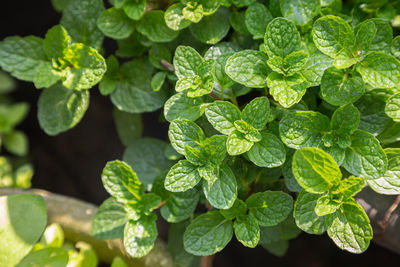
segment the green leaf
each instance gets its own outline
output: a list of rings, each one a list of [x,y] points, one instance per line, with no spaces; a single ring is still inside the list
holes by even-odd
[[[259,142],[261,139],[262,138],[260,132],[252,126],[243,120],[239,120],[234,122],[235,127],[239,132],[243,134],[245,139],[251,142]]]
[[[212,71],[214,60],[209,60],[202,62],[199,66],[197,70],[198,75],[188,78],[186,87],[183,89],[189,89],[187,93],[188,97],[199,97],[211,93],[213,89],[215,80]],[[179,91],[177,87],[176,90],[180,92],[183,88],[182,87]],[[178,82],[176,86],[178,87]]]
[[[215,182],[218,178],[219,174],[219,169],[211,164],[207,164],[199,166],[197,170],[198,170],[200,176],[210,183],[210,184]],[[204,186],[204,183],[203,184]]]
[[[182,13],[185,19],[186,19],[194,23],[198,23],[203,17],[204,16],[203,5],[197,2],[188,2],[184,8],[183,7]]]
[[[160,211],[163,218],[167,221],[171,223],[175,223],[180,222],[187,219],[192,215],[196,208],[199,200],[199,195],[197,191],[193,189],[191,189],[184,192],[175,193],[170,196],[163,207],[162,207]]]
[[[247,198],[246,203],[249,210],[249,214],[253,215],[257,221],[260,226],[272,226],[276,225],[286,219],[289,214],[292,210],[293,206],[293,200],[291,196],[281,191],[267,191],[263,192],[256,193]]]
[[[397,130],[400,125],[400,123],[398,122],[391,121],[386,125],[384,130],[377,136],[377,138],[381,143],[382,145],[386,145],[400,140],[400,132]]]
[[[170,168],[174,162],[169,160],[165,157],[163,152],[167,144],[163,141],[157,139],[149,138],[141,138],[143,139],[138,139],[131,143],[126,149],[123,155],[123,161],[130,165],[137,175],[139,179],[148,190],[151,189],[153,181],[159,175]]]
[[[346,147],[350,145],[350,143],[346,142],[350,140],[350,138],[340,138],[339,136],[339,141],[338,139],[337,143],[340,143],[341,147],[337,144],[334,144],[329,147],[321,145],[320,148],[322,149],[330,155],[335,161],[338,165],[342,165],[343,162],[345,158],[345,148],[341,148],[347,146]]]
[[[237,218],[234,223],[234,227],[235,233],[237,240],[243,244],[244,246],[252,248],[256,247],[260,238],[260,228],[259,228],[257,220],[255,219],[253,215],[249,214],[250,215],[242,215],[238,217]]]
[[[190,222],[191,221],[188,220],[178,223],[171,224],[168,234],[168,249],[170,253],[173,260],[178,267],[198,267],[200,264],[200,257],[195,256],[185,251],[183,243],[183,235],[186,229]]]
[[[76,91],[68,89],[60,85],[56,85],[50,88],[44,89],[39,98],[38,103],[38,118],[40,126],[48,135],[55,135],[73,128],[81,120],[87,109],[89,104],[89,93],[87,90],[81,91]]]
[[[346,179],[343,179],[339,185],[336,189],[332,191],[332,194],[338,194],[342,195],[344,201],[354,196],[359,192],[362,190],[365,185],[365,181],[363,178],[352,176],[351,176]]]
[[[118,84],[119,74],[119,69],[120,67],[118,59],[115,56],[111,55],[106,60],[107,71],[106,72],[99,84],[99,90],[102,95],[108,95],[114,92],[115,91]]]
[[[63,72],[63,85],[68,88],[77,90],[88,89],[92,87],[99,82],[102,78],[106,71],[106,65],[105,60],[96,50],[92,48],[78,43],[73,44],[65,51],[63,59],[68,62],[72,66],[66,68]]]
[[[340,208],[341,204],[339,200],[335,199],[333,199],[331,195],[327,194],[329,195],[324,195],[318,198],[315,208],[315,212],[317,215],[318,216],[324,216],[333,213]]]
[[[172,96],[171,98],[167,100],[164,106],[164,115],[167,121],[172,121],[176,119],[186,119],[190,121],[194,121],[201,117],[204,111],[205,107],[205,102],[208,102],[209,98],[205,97],[192,98],[187,96],[185,92],[181,92]]]
[[[134,20],[138,20],[145,14],[146,6],[146,0],[125,0],[123,5],[123,9],[127,16],[132,19]]]
[[[148,216],[143,216],[137,221],[129,220],[125,226],[124,231],[124,237],[123,239],[124,247],[129,255],[135,258],[139,258],[145,256],[150,252],[153,247],[158,234],[156,224],[157,217],[155,214],[151,214]]]
[[[244,34],[248,34],[250,33],[247,28],[245,21],[245,11],[241,11],[233,10],[231,12],[230,19],[230,23],[232,27],[236,32]]]
[[[334,132],[340,136],[343,135],[349,135],[353,133],[358,128],[360,121],[360,115],[358,110],[355,106],[351,104],[347,104],[340,107],[336,109],[332,116],[331,123],[331,127]]]
[[[98,28],[108,37],[115,39],[124,39],[129,37],[133,31],[135,26],[134,27],[134,22],[130,19],[128,17],[121,9],[113,8],[109,8],[111,9],[104,10],[98,18],[97,23]]]
[[[208,120],[215,129],[223,134],[228,135],[235,130],[234,122],[241,119],[241,112],[236,106],[229,102],[225,101],[215,101],[208,105],[205,110],[205,114]]]
[[[372,21],[368,20],[366,20],[356,26],[354,30],[355,34],[355,46],[354,50],[356,50],[358,54],[362,54],[362,55],[369,51],[371,43],[376,34],[376,29],[375,25]]]
[[[321,84],[321,80],[325,70],[332,66],[333,61],[330,57],[323,54],[319,52],[313,52],[309,57],[306,63],[303,67],[303,68],[300,72],[303,77],[307,80],[308,84],[308,86],[317,86]]]
[[[320,195],[309,193],[303,189],[298,196],[295,203],[293,216],[294,216],[297,226],[305,232],[311,234],[321,234],[325,232],[327,228],[325,221],[325,217],[319,217],[315,212],[315,208]]]
[[[318,148],[313,148],[302,148],[296,151],[293,158],[293,173],[297,181],[307,192],[320,194],[326,192],[331,188],[339,183],[342,177],[342,175],[338,165],[330,155]]]
[[[362,57],[360,56],[354,55],[348,50],[343,50],[337,54],[334,59],[333,65],[338,69],[345,69],[349,68],[358,63],[362,60]],[[353,52],[356,53],[361,53],[359,52]]]
[[[187,227],[183,237],[185,250],[193,255],[202,256],[212,255],[222,250],[230,241],[233,235],[233,230],[232,221],[224,218],[218,211],[212,211],[201,215],[194,219],[191,224]]]
[[[390,124],[392,120],[386,115],[385,110],[386,102],[390,94],[393,94],[393,92],[389,93],[387,89],[375,89],[365,93],[362,98],[355,103],[354,104],[360,112],[360,122],[359,129],[372,133],[373,135],[377,135],[384,131],[386,127]]]
[[[400,37],[398,36],[396,36],[393,40],[391,46],[391,54],[398,59],[400,58]]]
[[[172,121],[169,128],[168,135],[172,145],[177,152],[184,155],[184,148],[187,146],[195,148],[198,146],[197,144],[205,139],[204,133],[200,127],[195,123],[185,119],[177,119]]]
[[[263,4],[259,3],[254,3],[248,7],[245,13],[245,24],[248,30],[253,36],[254,39],[263,39],[265,34],[268,23],[273,19],[273,17],[267,8]]]
[[[166,24],[169,28],[173,30],[178,31],[187,27],[191,24],[191,22],[185,19],[182,13],[183,8],[186,6],[181,3],[176,3],[174,4],[169,6],[165,12],[164,17]]]
[[[143,208],[141,208],[142,212],[147,215],[151,214],[151,212],[157,208],[158,208],[161,203],[162,200],[161,197],[153,193],[146,193],[148,194],[144,194],[143,197],[140,202],[141,202]]]
[[[46,228],[38,244],[42,245],[46,247],[60,247],[63,245],[64,241],[64,232],[60,225],[57,223],[50,223]]]
[[[326,217],[326,222],[328,226],[327,232],[329,236],[339,248],[346,250],[353,253],[361,253],[367,249],[372,238],[373,234],[371,226],[370,226],[368,217],[360,206],[355,202],[344,203],[340,209],[334,213]]]
[[[301,44],[300,35],[295,26],[294,23],[284,18],[276,18],[268,24],[264,40],[265,47],[269,57],[279,56],[283,58],[287,57],[291,53],[299,50]]]
[[[111,265],[111,267],[128,267],[128,266],[123,259],[118,256],[117,256],[112,260]]]
[[[24,132],[16,130],[5,135],[3,140],[4,144],[4,147],[11,153],[17,156],[25,156],[28,152],[28,146],[29,146],[28,142],[29,142],[27,137]]]
[[[56,84],[61,78],[61,73],[55,70],[50,62],[45,62],[39,66],[36,70],[36,73],[34,79],[33,78],[34,86],[37,88],[48,88]]]
[[[20,80],[27,81],[33,81],[36,74],[36,70],[44,63],[48,60],[47,59],[43,49],[43,40],[37,37],[31,36],[25,37],[21,37],[14,36],[6,38],[0,42],[0,65],[3,70],[12,73],[10,74]]]
[[[257,1],[255,0],[231,0],[229,1],[237,7],[240,7],[249,6]]]
[[[212,206],[218,209],[229,209],[234,203],[236,199],[237,195],[237,185],[235,176],[231,169],[227,165],[223,165],[219,167],[219,174],[218,178],[214,181],[210,181],[204,180],[203,183],[203,191],[207,200],[209,201]]]
[[[51,2],[53,6],[56,11],[60,12],[69,4],[71,0],[51,0]]]
[[[142,119],[139,114],[133,114],[121,111],[115,108],[113,110],[113,116],[117,132],[119,137],[121,141],[124,146],[128,146],[136,142],[136,140],[142,136],[143,130]]]
[[[356,130],[351,137],[351,146],[346,149],[346,155],[345,159],[343,163],[343,167],[348,171],[354,175],[359,176],[368,180],[376,179],[384,175],[387,169],[387,159],[385,154],[383,150],[380,145],[379,141],[371,134],[367,132],[360,130]]]
[[[10,76],[6,73],[2,71],[0,71],[0,93],[3,94],[11,92],[16,89],[16,81]]]
[[[64,249],[55,247],[48,247],[31,253],[26,257],[18,264],[16,266],[20,267],[41,266],[49,266],[60,267],[67,266],[69,259],[68,251]]]
[[[312,21],[315,16],[317,16],[321,6],[319,0],[284,0],[280,2],[280,8],[284,17],[294,21],[298,25],[302,25],[307,24]]]
[[[153,68],[147,59],[135,59],[122,65],[120,71],[121,78],[117,85],[117,87],[111,95],[111,101],[119,110],[131,113],[138,113],[154,111],[162,107],[166,99],[164,91],[156,92],[151,88],[151,83]]]
[[[150,49],[149,52],[149,59],[152,64],[154,67],[162,70],[166,70],[167,69],[160,64],[161,61],[165,61],[169,63],[171,62],[172,56],[169,50],[165,45],[161,44],[153,44]]]
[[[194,49],[188,46],[178,46],[176,50],[175,49],[175,54],[173,60],[173,64],[175,71],[175,73],[179,79],[187,77],[192,77],[196,75],[197,75],[197,70],[202,62],[204,61],[200,54]]]
[[[392,56],[382,52],[372,52],[366,56],[364,60],[357,66],[357,70],[361,75],[364,81],[368,84],[376,88],[392,88],[398,86],[400,82],[400,63],[397,59]]]
[[[220,210],[220,213],[227,219],[234,219],[240,216],[241,215],[245,215],[247,211],[247,207],[245,203],[241,199],[237,198],[233,205],[230,209],[224,210]]]
[[[194,75],[196,76],[189,77],[185,77],[180,79],[176,82],[175,89],[178,92],[182,92],[188,90],[190,91],[187,94],[190,92],[202,91],[202,87],[201,89],[202,83],[203,83],[201,77],[198,75]],[[194,96],[188,96],[191,97],[196,97]]]
[[[253,142],[246,139],[244,135],[240,132],[238,130],[234,130],[229,134],[228,139],[226,144],[227,148],[227,151],[229,155],[233,156],[242,154],[250,150],[253,145]]]
[[[167,73],[165,72],[157,72],[153,77],[151,81],[151,86],[154,91],[160,91],[161,88],[164,84],[165,80],[167,76]]]
[[[274,135],[266,132],[262,132],[262,140],[254,144],[251,148],[248,153],[249,159],[256,165],[260,167],[274,168],[280,166],[285,162],[286,158],[286,151],[284,146],[280,139]]]
[[[204,56],[205,60],[214,59],[212,70],[215,77],[218,83],[222,87],[220,90],[222,91],[222,88],[227,88],[234,86],[234,81],[226,74],[225,69],[226,63],[230,56],[239,50],[238,46],[232,43],[221,42],[209,48],[206,52]],[[216,91],[214,87],[214,93],[221,94],[221,93]],[[222,94],[221,97],[222,99]]]
[[[216,12],[219,7],[220,7],[222,0],[198,0],[199,3],[203,6],[204,14],[205,15],[207,16],[212,14]],[[184,2],[187,2],[187,0],[184,0]]]
[[[273,242],[267,243],[261,243],[260,241],[261,246],[265,249],[270,253],[278,257],[283,257],[286,253],[289,247],[289,242],[286,240],[279,239],[279,240]]]
[[[17,194],[13,195],[0,197],[0,214],[2,214],[2,222],[0,225],[0,238],[1,242],[0,249],[0,264],[4,266],[14,266],[26,255],[30,252],[34,245],[40,238],[47,224],[46,206],[42,197],[38,195],[28,194]]]
[[[377,18],[373,18],[369,20],[366,21],[371,21],[375,24],[376,32],[375,36],[374,37],[371,42],[370,49],[370,51],[378,51],[388,53],[390,53],[390,49],[392,42],[393,34],[393,30],[390,24],[386,21],[382,19]]]
[[[282,74],[290,75],[294,74],[302,70],[307,61],[308,57],[307,53],[303,51],[297,51],[288,55],[283,61],[283,67],[284,73]]]
[[[298,183],[295,178],[293,174],[292,168],[293,154],[292,149],[291,151],[287,153],[285,162],[282,166],[282,174],[284,178],[284,182],[289,191],[294,192],[299,192],[303,189],[302,188]]]
[[[317,112],[311,111],[298,111],[289,113],[280,121],[279,128],[279,132],[282,140],[284,144],[291,148],[298,149],[305,147],[318,147],[321,143],[323,134],[330,131],[330,122],[329,118],[322,114]]]
[[[375,89],[364,94],[362,98],[355,103],[354,104],[360,112],[360,122],[359,129],[362,130],[367,131],[375,135],[377,135],[384,131],[387,126],[389,125],[392,120],[387,116],[384,110],[386,105],[387,97],[383,97],[386,93],[388,89]]]
[[[267,84],[267,79],[270,69],[267,64],[268,57],[263,53],[258,51],[250,50],[244,50],[234,54],[227,60],[225,68],[226,73],[230,78],[236,82],[251,88],[264,88]]]
[[[128,220],[126,212],[122,203],[118,202],[115,198],[111,197],[103,202],[100,206],[99,209],[92,219],[91,230],[91,235],[97,238],[104,239],[108,239],[123,238],[123,230],[125,225]]]
[[[63,58],[64,50],[68,48],[71,42],[70,36],[68,34],[64,27],[60,25],[56,25],[49,29],[43,41],[43,48],[46,55],[49,59],[54,58],[54,59]]]
[[[386,104],[385,111],[385,113],[395,121],[398,122],[400,122],[400,93],[398,94],[396,94],[389,98]]]
[[[204,17],[199,23],[193,24],[190,25],[190,30],[193,36],[200,41],[204,43],[211,44],[216,44],[226,36],[230,28],[229,18],[230,14],[228,9],[224,7],[220,7],[218,11],[213,14],[209,16]]]
[[[152,10],[147,13],[144,16],[136,25],[137,31],[146,36],[150,41],[162,43],[165,42],[169,42],[173,40],[178,36],[179,32],[173,30],[168,27],[164,19],[164,11],[160,10]]]
[[[290,76],[284,76],[276,72],[272,72],[269,76],[268,74],[267,82],[269,89],[270,93],[274,98],[274,99],[280,103],[283,107],[288,108],[299,102],[305,93],[306,93],[307,83],[304,77],[299,74],[295,74]]]
[[[343,70],[336,69],[334,66],[330,68],[325,70],[321,80],[321,97],[331,105],[339,106],[355,102],[357,100],[365,93],[364,84],[363,80],[359,77],[353,77],[349,78],[347,73]]]
[[[265,126],[268,120],[270,113],[270,106],[269,101],[267,97],[256,97],[258,98],[254,98],[251,102],[246,105],[242,112],[242,117],[244,121],[245,121],[258,130],[262,130]]]
[[[78,42],[97,49],[101,47],[104,38],[103,34],[97,26],[97,19],[101,14],[104,10],[104,5],[102,0],[70,0],[70,3],[63,10],[60,24],[64,26],[74,42]]]
[[[350,25],[341,18],[333,15],[329,15],[320,18],[315,22],[313,27],[312,34],[313,39],[314,43],[319,50],[330,57],[335,58],[337,54],[343,50],[349,49],[353,47],[354,43],[354,34],[353,30]]]
[[[165,188],[172,192],[183,192],[194,187],[200,182],[201,178],[197,170],[197,166],[195,166],[186,160],[181,160],[173,166],[168,173],[165,180]]]
[[[381,194],[392,195],[398,195],[400,192],[400,148],[387,148],[384,150],[388,160],[388,166],[387,170],[384,175],[377,179],[371,180],[367,180],[368,185],[375,191]]]
[[[206,159],[207,163],[211,163],[216,166],[220,166],[223,161],[225,157],[226,153],[226,143],[227,137],[222,135],[215,135],[211,137],[206,139],[201,145],[203,150],[204,150],[204,155],[206,155]]]
[[[105,188],[108,193],[114,197],[119,202],[125,203],[130,201],[135,202],[140,201],[144,192],[144,188],[142,184],[139,180],[135,173],[130,166],[125,163],[121,161],[116,160],[108,162],[103,170],[102,175],[102,181]]]

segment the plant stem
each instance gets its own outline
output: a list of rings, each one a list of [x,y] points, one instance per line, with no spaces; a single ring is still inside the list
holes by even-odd
[[[166,203],[167,202],[164,201],[160,202],[160,204],[154,209],[158,209],[165,205]]]
[[[393,203],[386,212],[384,217],[383,220],[379,221],[378,224],[382,229],[383,231],[383,233],[386,229],[392,214],[397,207],[399,206],[400,202],[400,195],[398,195]]]
[[[161,67],[162,66],[168,71],[172,73],[176,72],[175,71],[173,65],[166,61],[167,60],[162,59],[160,62]]]
[[[207,256],[202,256],[201,259],[200,267],[211,267],[213,266],[213,262],[215,255],[215,254]]]
[[[212,92],[208,94],[216,100],[222,100],[220,98],[213,93]]]
[[[239,107],[236,97],[232,92],[232,96],[231,99],[232,103],[238,107]]]

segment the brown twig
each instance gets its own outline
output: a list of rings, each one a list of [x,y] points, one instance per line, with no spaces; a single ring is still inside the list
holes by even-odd
[[[175,71],[173,65],[171,64],[167,61],[163,59],[160,61],[160,65],[162,66],[168,71],[172,73],[176,72]]]
[[[398,195],[393,203],[386,212],[384,216],[383,220],[379,221],[378,224],[382,229],[382,233],[385,232],[385,231],[387,227],[392,214],[399,205],[400,203],[400,195]]]
[[[158,209],[165,205],[166,203],[167,202],[164,201],[160,202],[160,204],[154,209]]]
[[[207,256],[202,256],[201,259],[200,267],[211,267],[213,266],[213,262],[215,255],[215,254]]]
[[[212,92],[208,94],[216,100],[222,100],[220,98],[213,93]]]

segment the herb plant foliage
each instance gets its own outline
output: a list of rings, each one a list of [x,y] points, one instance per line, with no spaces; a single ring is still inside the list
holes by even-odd
[[[115,107],[114,115],[119,135],[127,148],[122,161],[109,161],[103,170],[102,181],[110,196],[101,206],[93,221],[92,235],[104,239],[122,238],[127,252],[133,257],[141,257],[150,252],[157,237],[155,209],[160,209],[161,217],[172,224],[169,235],[170,253],[180,267],[198,263],[198,256],[212,255],[222,250],[234,237],[246,247],[262,246],[275,255],[285,254],[288,241],[303,231],[309,234],[327,234],[339,248],[355,253],[361,253],[367,249],[373,236],[368,216],[353,197],[367,185],[380,194],[400,194],[400,37],[393,38],[400,25],[395,23],[400,6],[389,1],[249,0],[183,0],[177,1],[111,0],[106,5],[100,0],[53,0],[54,8],[63,14],[60,24],[50,29],[44,37],[9,37],[0,42],[0,67],[20,80],[33,82],[42,92],[38,102],[38,117],[40,125],[47,134],[54,135],[66,131],[78,124],[88,107],[91,87],[97,85],[102,95],[108,96]],[[169,122],[168,142],[142,137],[141,113],[155,111],[163,108],[162,119]],[[101,47],[105,37],[116,40],[117,51],[106,51]]]

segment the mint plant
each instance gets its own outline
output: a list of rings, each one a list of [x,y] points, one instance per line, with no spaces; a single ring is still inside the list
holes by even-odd
[[[168,241],[172,257],[179,266],[199,266],[199,257],[212,255],[222,250],[234,236],[246,247],[261,246],[274,255],[284,255],[290,241],[302,231],[311,234],[327,234],[339,248],[355,253],[362,253],[367,249],[373,234],[368,217],[354,197],[367,185],[379,194],[397,195],[400,191],[400,60],[400,38],[392,35],[398,33],[398,5],[389,1],[351,1],[287,0],[279,1],[247,0],[182,0],[178,1],[110,0],[107,10],[101,0],[54,0],[53,5],[62,15],[60,24],[50,29],[44,37],[9,37],[0,42],[0,66],[16,78],[33,82],[38,89],[44,88],[38,102],[38,117],[40,125],[47,134],[54,135],[69,130],[81,120],[89,104],[89,89],[97,84],[101,94],[109,97],[115,107],[113,113],[118,133],[126,149],[121,160],[109,161],[103,171],[102,182],[111,197],[104,202],[93,219],[92,235],[106,239],[123,238],[126,251],[133,257],[142,257],[151,251],[157,237],[156,210],[160,209],[161,217],[171,224]],[[169,122],[168,142],[151,138],[142,138],[143,131],[141,113],[156,111],[163,107],[160,121]],[[110,51],[102,47],[104,36],[116,41],[116,51]]]

